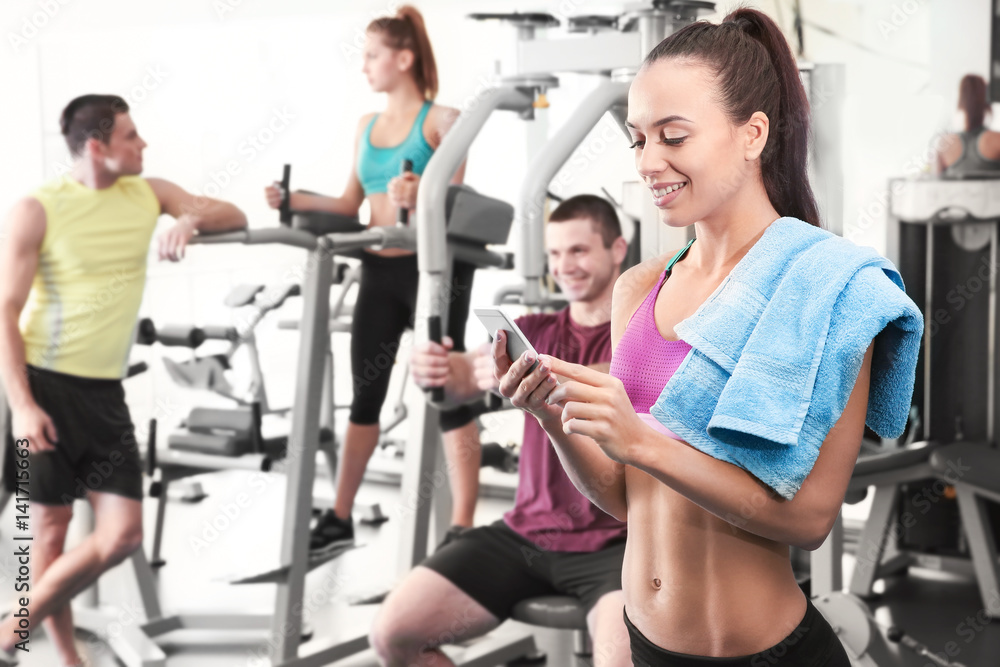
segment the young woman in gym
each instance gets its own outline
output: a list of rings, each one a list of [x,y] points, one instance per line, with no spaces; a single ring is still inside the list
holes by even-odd
[[[813,550],[824,541],[838,514],[862,441],[871,377],[873,402],[880,388],[872,363],[874,348],[881,372],[893,343],[877,338],[881,323],[841,312],[842,302],[827,311],[832,335],[816,342],[823,355],[846,346],[834,334],[856,323],[849,364],[833,364],[839,409],[816,403],[817,391],[830,388],[830,368],[821,365],[805,425],[811,425],[814,411],[829,415],[826,428],[813,430],[812,458],[790,493],[785,485],[761,481],[782,470],[751,465],[712,422],[695,429],[703,409],[714,419],[733,398],[765,432],[788,413],[768,403],[771,388],[780,393],[784,376],[728,395],[745,363],[767,371],[806,346],[802,339],[746,338],[735,368],[712,367],[710,344],[744,333],[737,323],[748,319],[749,331],[765,333],[766,318],[750,307],[779,304],[778,291],[765,305],[759,293],[740,287],[756,280],[765,287],[802,263],[783,240],[821,238],[851,252],[867,252],[820,230],[817,207],[807,179],[808,103],[793,56],[778,27],[761,12],[739,8],[718,25],[698,21],[667,38],[649,54],[631,86],[627,111],[637,170],[650,189],[662,221],[674,228],[694,225],[697,240],[682,250],[644,263],[623,274],[615,287],[612,317],[613,360],[609,376],[541,354],[539,368],[529,373],[530,354],[511,361],[501,335],[492,348],[501,392],[541,421],[575,485],[601,508],[629,524],[622,585],[633,660],[636,666],[848,667],[849,659],[833,629],[798,587],[789,560],[789,544]],[[808,278],[778,284],[801,297],[781,321],[790,321],[830,292],[807,271]],[[883,299],[913,306],[899,287],[878,268],[873,276],[875,311]],[[894,369],[903,376],[895,398],[908,409],[913,370],[909,357]],[[792,457],[795,446],[768,447],[763,436],[743,453]],[[686,401],[692,404],[667,426],[660,423],[658,407],[674,413]],[[906,321],[919,340],[919,310]],[[763,343],[764,353],[752,359],[747,350]],[[771,268],[773,276],[748,271],[749,266]]]
[[[395,226],[398,207],[414,208],[419,178],[433,153],[457,117],[457,110],[432,103],[439,87],[435,59],[422,16],[413,6],[403,6],[391,17],[375,19],[367,26],[363,70],[372,89],[387,95],[385,111],[363,115],[358,124],[354,167],[342,196],[332,197],[296,192],[291,194],[290,205],[293,210],[313,210],[355,216],[366,198],[370,204],[370,226]],[[385,354],[395,357],[403,330],[413,323],[419,273],[415,254],[407,250],[387,249],[363,253],[360,284],[351,329],[351,370],[354,383],[350,416],[339,464],[335,505],[320,518],[310,535],[310,551],[318,556],[353,540],[352,507],[366,467],[379,441],[379,416],[386,396],[392,367],[384,363]],[[442,414],[441,421],[445,434],[445,447],[452,473],[453,525],[470,527],[478,490],[478,433],[471,413],[462,408]],[[448,335],[456,349],[462,350],[473,272],[471,265],[456,262],[453,272],[455,300],[450,314]],[[266,190],[269,205],[278,207],[282,192],[273,185]],[[403,159],[412,161],[412,174],[399,176]],[[462,183],[464,164],[452,182]]]
[[[963,132],[943,136],[938,146],[936,161],[936,171],[946,178],[960,178],[970,176],[989,176],[995,178],[1000,176],[1000,133],[989,130],[986,126],[986,118],[991,110],[987,94],[987,82],[980,76],[968,73],[960,82],[958,109],[962,112],[965,128]]]

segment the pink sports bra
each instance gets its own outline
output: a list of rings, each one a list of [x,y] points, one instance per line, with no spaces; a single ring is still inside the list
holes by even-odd
[[[649,415],[649,409],[657,400],[664,387],[685,359],[692,347],[682,340],[672,341],[664,339],[657,328],[654,316],[655,301],[674,264],[683,257],[691,246],[693,240],[671,259],[657,284],[650,292],[631,318],[613,354],[609,373],[622,381],[635,411],[643,420],[664,432],[668,432]]]

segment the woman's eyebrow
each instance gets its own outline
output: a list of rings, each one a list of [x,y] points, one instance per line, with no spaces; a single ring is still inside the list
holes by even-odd
[[[677,121],[690,122],[694,122],[689,119],[678,115],[670,115],[653,123],[652,127],[659,127],[666,124]],[[625,125],[633,129],[637,129],[635,125],[626,120]]]

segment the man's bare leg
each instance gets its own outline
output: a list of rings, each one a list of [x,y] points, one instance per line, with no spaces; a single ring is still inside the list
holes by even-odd
[[[370,634],[370,643],[382,665],[388,667],[447,667],[455,664],[438,648],[443,644],[455,643],[482,635],[499,625],[499,620],[444,576],[426,567],[417,566],[395,588],[380,608]]]
[[[443,433],[443,442],[453,499],[451,524],[470,528],[473,524],[479,489],[479,476],[481,460],[481,446],[477,423],[473,421],[466,425]]]
[[[95,515],[95,530],[75,548],[55,558],[33,583],[29,607],[29,630],[67,605],[77,594],[91,585],[106,571],[118,564],[142,545],[142,524],[141,501],[105,492],[92,492],[87,496]],[[20,629],[16,618],[8,617],[0,626],[0,646],[8,650],[14,646],[14,630]],[[67,636],[63,634],[59,641],[69,643],[73,642],[72,625]],[[65,631],[57,619],[58,632]]]
[[[32,523],[36,529],[35,538],[32,542],[32,580],[38,582],[53,562],[63,554],[68,526],[73,514],[72,505],[47,505],[35,503],[31,508]],[[62,665],[79,665],[81,661],[74,639],[74,628],[71,605],[63,604],[42,622],[47,634],[54,644]]]

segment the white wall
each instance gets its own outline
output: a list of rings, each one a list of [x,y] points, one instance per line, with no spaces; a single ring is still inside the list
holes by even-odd
[[[280,3],[245,0],[6,0],[0,7],[0,89],[7,93],[0,109],[7,159],[0,162],[0,210],[53,175],[67,157],[56,127],[60,109],[71,97],[84,92],[118,92],[129,97],[137,125],[148,142],[145,171],[211,195],[217,182],[220,196],[235,201],[248,212],[253,226],[275,225],[275,215],[264,206],[262,185],[280,176],[282,163],[293,163],[293,186],[337,193],[348,176],[356,118],[382,104],[360,75],[359,38],[370,19],[396,6],[389,1],[284,0]],[[859,242],[884,248],[886,179],[923,168],[930,138],[952,120],[959,76],[970,71],[988,73],[990,0],[803,0],[806,58],[818,62],[843,62],[848,70],[843,135],[845,233]],[[160,321],[220,322],[230,316],[220,304],[228,287],[243,281],[279,281],[300,258],[296,252],[270,248],[195,248],[183,264],[152,266],[143,312]],[[439,62],[442,103],[460,107],[482,89],[497,56],[510,48],[511,30],[498,25],[473,23],[463,18],[470,11],[547,10],[556,14],[597,13],[615,4],[582,0],[495,1],[423,0],[418,3],[426,17]],[[494,116],[470,154],[467,181],[481,191],[513,201],[530,151],[528,127],[509,113]],[[586,159],[569,162],[570,181],[560,194],[597,190],[603,185],[618,197],[622,183],[635,178],[626,141],[608,141],[601,125],[580,145]],[[296,336],[268,326],[261,333],[265,365],[279,404],[289,402]],[[564,76],[545,115],[550,132],[557,129],[594,82],[585,77]],[[133,383],[137,403],[150,404],[154,396],[172,395],[167,381],[158,372]],[[790,0],[761,0],[757,4],[792,33]],[[487,299],[503,278],[486,275],[478,279],[476,299]],[[266,129],[277,113],[290,117],[286,127],[269,137]],[[254,134],[270,143],[253,151],[246,142]],[[228,165],[240,171],[227,179],[219,175]],[[349,388],[347,373],[341,373],[341,398]],[[479,333],[475,322],[470,323],[470,341]]]

